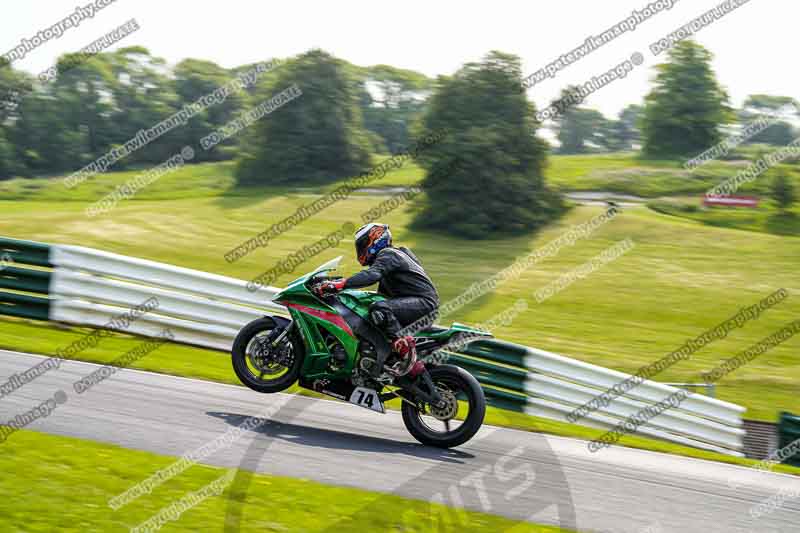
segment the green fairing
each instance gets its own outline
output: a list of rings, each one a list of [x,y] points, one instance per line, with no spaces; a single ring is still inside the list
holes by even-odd
[[[275,296],[274,301],[287,306],[291,317],[298,329],[305,345],[306,352],[301,375],[310,380],[321,379],[341,379],[352,374],[359,357],[359,341],[349,329],[346,330],[335,322],[345,321],[340,313],[309,290],[306,282],[313,277],[335,269],[340,258],[338,258],[291,282],[285,289]],[[368,320],[369,306],[386,298],[374,292],[358,290],[343,290],[338,295],[339,301],[363,319]],[[488,333],[454,322],[451,328],[438,331],[421,331],[415,334],[416,338],[427,337],[445,340],[458,333],[469,333],[489,337]],[[343,366],[335,372],[331,371],[330,364],[332,354],[323,337],[324,330],[333,335],[344,347],[347,357]],[[328,314],[329,318],[315,316],[314,311]],[[293,305],[309,308],[309,312],[292,307]]]

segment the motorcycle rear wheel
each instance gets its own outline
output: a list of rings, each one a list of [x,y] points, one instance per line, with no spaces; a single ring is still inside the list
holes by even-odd
[[[484,393],[476,379],[462,368],[450,365],[443,365],[432,368],[428,372],[434,384],[448,405],[440,409],[424,404],[416,406],[404,401],[401,408],[404,424],[413,437],[423,444],[443,448],[449,448],[461,445],[471,439],[481,427],[485,416],[486,404]],[[431,421],[442,422],[445,431],[439,431],[432,425]],[[456,416],[466,408],[467,413],[463,420],[456,420]],[[460,422],[458,427],[451,429],[451,423]]]
[[[265,317],[253,321],[246,325],[238,334],[233,344],[231,355],[233,368],[240,381],[249,388],[260,393],[273,393],[285,390],[299,379],[304,356],[304,345],[295,333],[291,333],[281,344],[290,343],[284,349],[290,350],[291,361],[287,366],[272,360],[273,353],[264,354],[254,353],[258,350],[264,351],[263,340],[278,327],[278,323],[270,317]]]

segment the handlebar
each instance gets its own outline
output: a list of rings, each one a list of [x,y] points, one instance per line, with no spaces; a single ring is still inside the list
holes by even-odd
[[[310,291],[319,297],[315,289],[322,283],[326,281],[337,280],[345,279],[341,276],[330,277],[323,274],[315,275],[306,282],[307,287]]]

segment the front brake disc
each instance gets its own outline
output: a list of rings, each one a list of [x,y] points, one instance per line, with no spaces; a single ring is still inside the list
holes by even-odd
[[[256,337],[252,339],[246,349],[246,353],[250,362],[261,374],[272,375],[279,373],[285,367],[273,357],[273,350],[269,343],[269,337]]]

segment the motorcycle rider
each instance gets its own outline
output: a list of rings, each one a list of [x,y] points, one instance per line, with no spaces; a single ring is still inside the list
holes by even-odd
[[[402,358],[393,369],[397,372],[404,367],[406,373],[416,363],[416,348],[413,336],[404,334],[403,328],[424,317],[425,326],[432,323],[439,306],[439,296],[430,278],[426,273],[417,257],[407,247],[393,247],[392,236],[388,225],[379,223],[368,223],[355,232],[355,247],[359,263],[368,268],[346,279],[324,281],[316,290],[322,295],[336,292],[346,289],[356,289],[379,283],[377,292],[388,299],[370,305],[369,312],[370,321],[388,336],[394,351]]]

